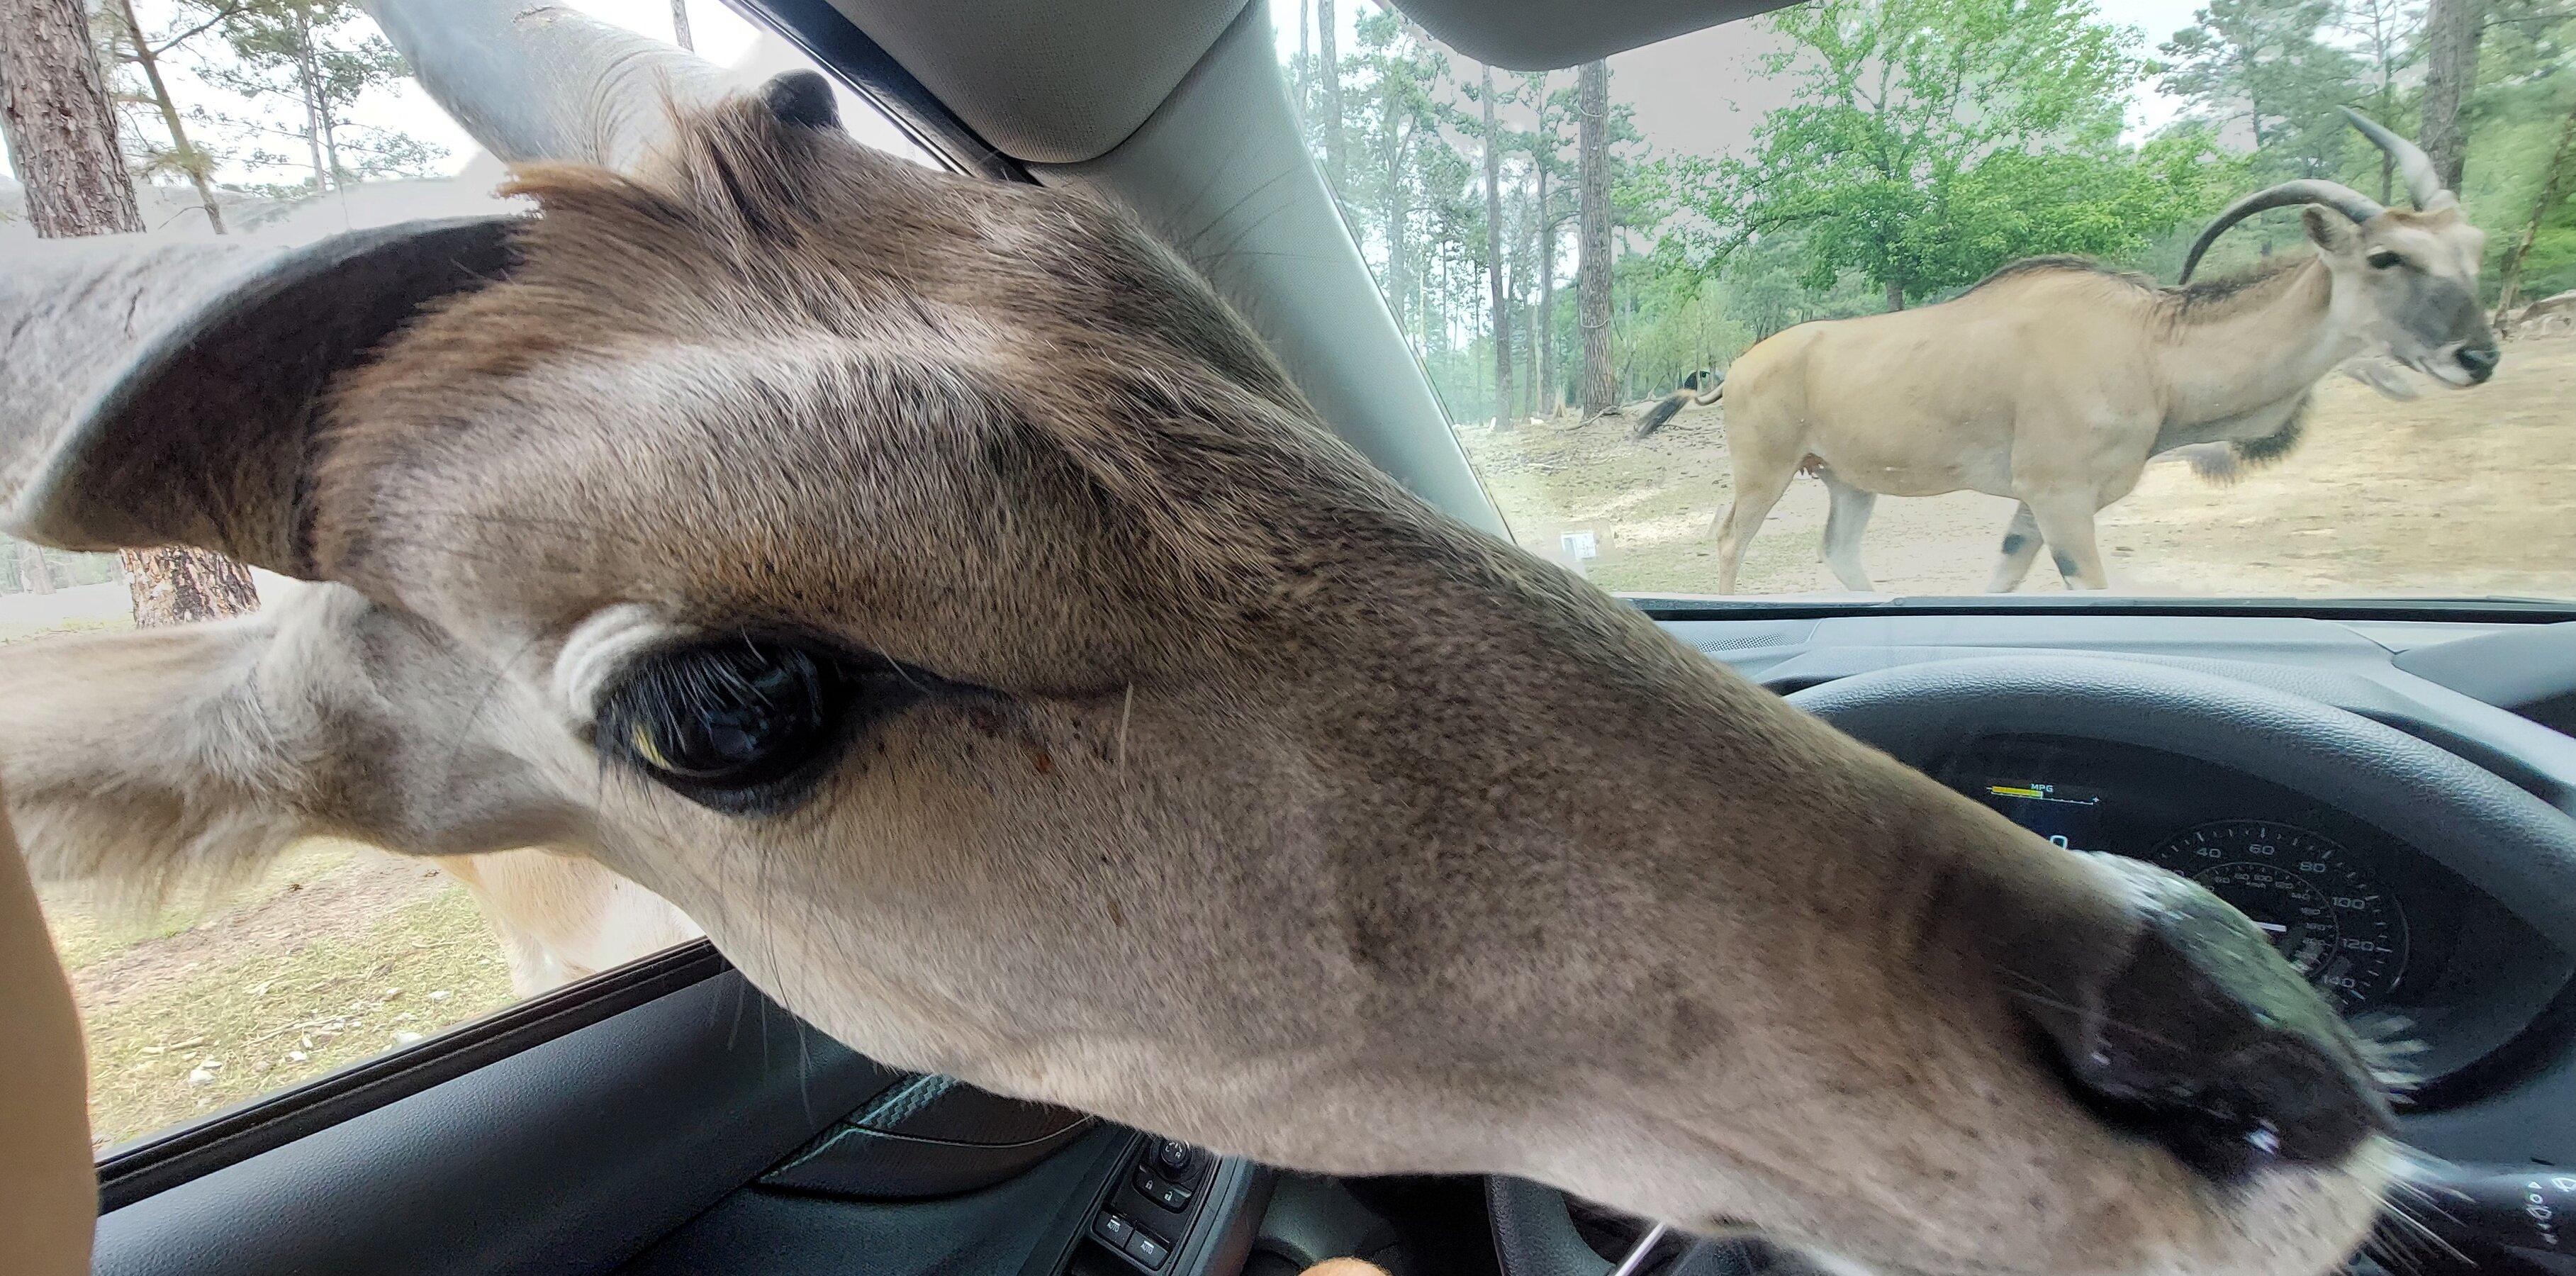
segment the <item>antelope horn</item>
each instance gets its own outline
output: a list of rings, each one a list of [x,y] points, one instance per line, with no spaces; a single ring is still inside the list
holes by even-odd
[[[2431,209],[2448,192],[2426,153],[2417,146],[2349,107],[2342,107],[2343,113],[2354,127],[2393,159],[2407,186],[2411,202],[2419,210]]]
[[[2384,206],[2346,186],[2331,181],[2304,179],[2285,182],[2242,198],[2221,212],[2193,243],[2177,283],[2187,283],[2207,248],[2225,231],[2253,214],[2281,207],[2311,204],[2328,206],[2359,225],[2386,211]]]
[[[548,160],[589,163],[633,173],[672,137],[672,106],[711,105],[733,86],[725,70],[686,51],[589,18],[566,7],[529,0],[361,0],[389,40],[402,53],[429,94],[480,144],[508,163]]]

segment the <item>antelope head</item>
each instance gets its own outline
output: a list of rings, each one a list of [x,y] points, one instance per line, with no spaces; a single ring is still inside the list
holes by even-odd
[[[2486,235],[2463,218],[2455,193],[2443,187],[2431,161],[2419,147],[2347,107],[2349,122],[2392,158],[2406,185],[2413,208],[2389,208],[2337,182],[2309,179],[2289,181],[2246,196],[2222,211],[2193,244],[2180,277],[2187,282],[2206,249],[2225,231],[2251,215],[2274,208],[2301,206],[2304,229],[2332,278],[2332,319],[2359,349],[2380,353],[2455,388],[2486,382],[2500,362],[2500,350],[2478,292]]]
[[[522,170],[540,216],[365,233],[270,262],[101,244],[0,277],[0,368],[29,381],[0,396],[0,512],[12,529],[77,548],[187,542],[329,584],[306,622],[230,622],[206,645],[146,634],[65,644],[0,697],[0,787],[40,869],[148,876],[260,853],[286,832],[323,828],[428,855],[544,844],[590,855],[685,909],[758,984],[822,1028],[877,1057],[1310,1171],[1513,1173],[1700,1231],[1752,1231],[1870,1273],[2313,1275],[2361,1239],[2380,1201],[2389,1115],[2350,1033],[2250,924],[2190,882],[2057,848],[1730,674],[1619,601],[1416,500],[1329,433],[1254,334],[1179,260],[1109,209],[1052,190],[938,174],[871,153],[840,133],[821,79],[805,74],[699,111],[629,173],[562,164]],[[82,712],[83,660],[142,650],[179,687]]]

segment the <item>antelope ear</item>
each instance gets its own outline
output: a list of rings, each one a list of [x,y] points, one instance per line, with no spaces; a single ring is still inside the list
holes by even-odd
[[[2316,204],[2309,204],[2302,207],[2302,221],[2307,236],[2322,252],[2348,254],[2358,246],[2359,236],[2355,223],[2341,212]]]
[[[361,360],[430,300],[474,287],[507,267],[511,216],[409,223],[353,232],[287,251],[224,243],[146,244],[126,237],[41,243],[0,272],[0,531],[68,549],[99,550],[174,544],[210,549],[288,575],[309,575],[301,506],[319,407],[336,374]]]

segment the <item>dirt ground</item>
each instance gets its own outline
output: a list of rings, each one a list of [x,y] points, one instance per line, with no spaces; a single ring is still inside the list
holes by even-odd
[[[2228,488],[2209,485],[2178,464],[2152,464],[2137,490],[2100,516],[2100,538],[2114,590],[2135,594],[2272,596],[2515,595],[2576,598],[2576,335],[2512,342],[2496,378],[2479,388],[2457,392],[2426,382],[2421,399],[2396,403],[2342,376],[2323,385],[2303,443],[2285,460]],[[1460,438],[1523,545],[1555,556],[1565,532],[1591,532],[1599,556],[1582,564],[1592,579],[1617,592],[1714,593],[1716,560],[1707,529],[1731,495],[1721,408],[1689,409],[1649,440],[1628,438],[1632,418],[1532,423],[1507,433],[1465,428]],[[1937,498],[1881,499],[1863,544],[1878,590],[1895,595],[1982,591],[2014,505],[2003,498],[1963,492]],[[1740,590],[1757,595],[1840,591],[1817,553],[1828,500],[1820,482],[1800,478],[1776,507],[1749,552]],[[2063,589],[2044,558],[2022,589]]]
[[[434,867],[349,843],[316,841],[291,850],[258,879],[210,899],[179,900],[150,915],[104,903],[73,887],[47,887],[39,893],[81,1009],[89,1043],[93,1144],[109,1147],[368,1057],[509,1003],[512,997],[502,953],[464,890]]]

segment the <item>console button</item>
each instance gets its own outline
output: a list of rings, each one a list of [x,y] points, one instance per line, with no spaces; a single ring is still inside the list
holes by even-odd
[[[1152,1236],[1139,1230],[1133,1233],[1127,1243],[1126,1250],[1127,1254],[1150,1270],[1158,1270],[1169,1255],[1168,1247]]]
[[[1163,1209],[1177,1213],[1183,1211],[1189,1206],[1193,1194],[1185,1188],[1160,1180],[1141,1167],[1134,1176],[1134,1186],[1138,1192]]]
[[[1134,1225],[1116,1213],[1104,1213],[1095,1221],[1095,1230],[1098,1236],[1114,1249],[1124,1251],[1135,1234]]]
[[[1158,1141],[1153,1156],[1155,1167],[1172,1180],[1184,1180],[1192,1165],[1192,1148],[1175,1140],[1163,1139]]]

